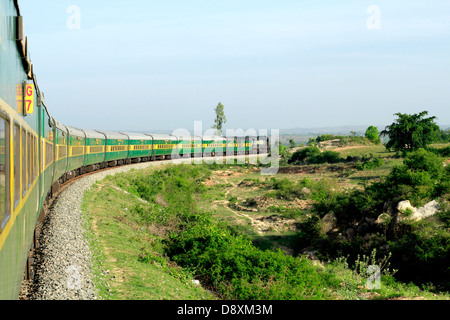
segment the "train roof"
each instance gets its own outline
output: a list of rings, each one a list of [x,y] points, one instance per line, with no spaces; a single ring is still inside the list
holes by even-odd
[[[178,138],[172,135],[164,134],[154,134],[148,133],[147,136],[151,136],[154,140],[170,140],[174,141],[175,139],[177,142]]]
[[[96,130],[97,132],[102,133],[106,136],[107,139],[117,139],[128,140],[128,136],[122,133],[114,131],[108,131],[100,130]]]
[[[179,141],[186,140],[192,140],[192,136],[188,135],[174,135],[174,137],[176,137]]]
[[[130,140],[151,140],[151,137],[143,133],[125,132],[119,132],[128,136]]]
[[[54,119],[53,118],[54,122],[54,123],[57,129],[59,129],[66,133],[67,133],[67,127],[58,121]]]
[[[206,140],[210,141],[208,140],[219,141],[226,141],[226,138],[222,137],[223,136],[211,135],[206,135],[202,137],[204,141],[205,140]]]
[[[69,126],[66,126],[66,127],[68,131],[69,135],[81,137],[85,138],[86,136],[83,130],[81,129]]]
[[[87,129],[83,129],[83,130],[85,133],[87,138],[104,139],[105,139],[105,135],[104,134],[99,132],[95,130]]]

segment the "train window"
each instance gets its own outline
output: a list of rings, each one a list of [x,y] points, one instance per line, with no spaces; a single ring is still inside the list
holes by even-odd
[[[0,117],[0,220],[1,226],[0,231],[2,231],[5,225],[8,221],[11,215],[10,212],[10,194],[9,190],[10,182],[9,175],[10,177],[10,164],[9,160],[10,156],[9,148],[10,134],[10,130],[9,121]]]
[[[26,142],[27,133],[26,132],[23,128],[22,130],[22,152],[21,156],[22,162],[22,196],[25,196],[27,189],[27,168],[26,164],[27,166],[26,160],[27,162]]]
[[[37,144],[37,140],[36,136],[34,136],[32,137],[33,143],[32,142],[33,148],[33,182],[37,177],[38,168],[37,153],[37,149],[38,151]]]
[[[51,163],[53,160],[53,144],[46,142],[45,159],[45,167],[46,167],[51,164]]]
[[[31,186],[32,180],[32,150],[31,133],[28,133],[27,136],[27,147],[28,151],[27,158],[27,168],[28,184],[28,188],[32,187]]]
[[[20,201],[20,128],[18,124],[14,124],[13,135],[13,142],[14,172],[14,208],[16,208]]]

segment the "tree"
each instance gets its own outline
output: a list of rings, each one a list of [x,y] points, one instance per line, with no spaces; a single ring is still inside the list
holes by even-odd
[[[381,142],[381,138],[380,140],[378,128],[373,126],[369,126],[366,131],[365,133],[365,137],[373,143],[378,144],[382,143]]]
[[[212,127],[214,130],[215,128],[218,135],[222,135],[222,130],[223,126],[227,121],[224,111],[224,107],[222,103],[220,101],[215,109],[214,109],[216,114],[216,118],[214,122],[215,123]]]
[[[294,139],[290,139],[289,142],[289,147],[292,149],[296,147],[296,144]]]
[[[436,136],[440,129],[438,125],[435,122],[436,116],[425,118],[428,113],[426,110],[418,114],[408,115],[409,114],[395,113],[398,117],[396,121],[384,129],[381,133],[381,135],[386,136],[390,139],[386,145],[386,148],[390,149],[392,148],[397,151],[410,151],[417,150],[420,148],[426,148],[428,144],[429,144],[435,140]]]
[[[450,142],[450,129],[446,129],[448,130],[441,130],[438,134],[437,142],[446,143]]]

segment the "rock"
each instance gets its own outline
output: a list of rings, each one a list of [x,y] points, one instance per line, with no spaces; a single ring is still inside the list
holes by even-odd
[[[321,224],[322,231],[325,233],[327,233],[334,229],[336,227],[337,221],[336,215],[332,212],[328,213],[322,218],[320,225]]]
[[[328,233],[329,232],[335,228],[337,223],[337,219],[334,213],[332,212],[330,212],[323,217],[321,222],[322,230],[324,233]]]
[[[440,207],[438,201],[434,200],[425,205],[425,206],[418,208],[414,213],[411,218],[413,220],[418,221],[431,216],[435,214],[439,211]]]
[[[410,220],[414,221],[418,221],[431,216],[438,212],[440,207],[438,201],[434,200],[419,208],[416,208],[412,206],[409,200],[405,200],[398,203],[397,209],[402,215],[402,219]]]
[[[404,213],[408,211],[408,209],[412,211],[414,211],[416,208],[412,206],[409,200],[407,200],[399,202],[397,206],[397,210],[402,213]]]
[[[389,222],[391,220],[391,216],[390,215],[386,213],[381,213],[383,214],[380,214],[375,222],[375,224],[383,224]]]
[[[365,232],[369,229],[370,225],[366,222],[365,222],[361,223],[361,224],[357,226],[356,231],[356,232],[360,233],[364,233]]]
[[[310,194],[311,193],[310,189],[309,189],[306,187],[305,186],[302,190],[302,193],[306,194]]]

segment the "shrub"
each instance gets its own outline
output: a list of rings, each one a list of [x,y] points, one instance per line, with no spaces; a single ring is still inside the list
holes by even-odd
[[[216,288],[228,299],[258,300],[263,299],[299,299],[326,298],[327,294],[323,288],[326,284],[325,280],[315,270],[309,262],[304,259],[288,256],[280,251],[263,251],[255,247],[248,238],[240,235],[233,235],[226,229],[222,229],[211,223],[208,222],[194,225],[178,234],[171,236],[168,253],[180,266],[191,269],[197,275]]]
[[[448,146],[444,148],[436,148],[430,147],[426,149],[431,152],[432,152],[441,157],[450,157],[450,146]]]
[[[299,150],[294,153],[289,161],[289,163],[307,162],[306,161],[306,159],[314,157],[320,154],[321,152],[319,148],[318,147],[310,146]]]
[[[374,169],[380,167],[384,165],[384,160],[380,158],[376,157],[374,158],[371,154],[369,157],[365,156],[363,156],[359,163],[356,164],[356,169],[359,170],[369,170]]]
[[[318,154],[315,156],[311,157],[308,159],[308,163],[313,164],[336,163],[343,161],[341,158],[339,153],[334,151],[325,151],[325,152]]]
[[[419,149],[419,150],[408,154],[403,162],[408,168],[416,172],[420,172],[420,171],[429,173],[431,178],[436,179],[440,179],[444,170],[443,163],[443,159],[435,154],[424,149]]]
[[[415,223],[403,222],[401,226],[405,231],[401,233],[397,240],[388,242],[393,254],[393,259],[392,263],[399,269],[399,279],[406,281],[412,281],[423,284],[430,282],[438,284],[448,291],[450,288],[450,270],[448,267],[448,261],[450,261],[450,235],[443,224],[433,219],[427,219]]]
[[[328,151],[322,152],[318,147],[314,147],[310,146],[310,147],[296,151],[292,156],[289,163],[295,163],[314,164],[333,163],[337,163],[343,161],[338,152],[332,151]]]
[[[404,160],[403,165],[397,166],[392,169],[391,173],[387,176],[386,181],[381,187],[385,192],[388,191],[387,195],[391,197],[385,201],[393,200],[398,201],[409,199],[415,205],[423,204],[424,201],[429,200],[429,198],[439,196],[447,192],[449,187],[447,181],[447,170],[444,170],[442,159],[436,155],[423,149],[410,153]]]
[[[271,192],[273,193],[271,194],[277,198],[282,198],[288,200],[292,200],[297,197],[297,198],[302,196],[303,195],[302,190],[299,185],[292,181],[286,178],[280,179],[272,178],[270,181],[270,185],[275,191]]]

